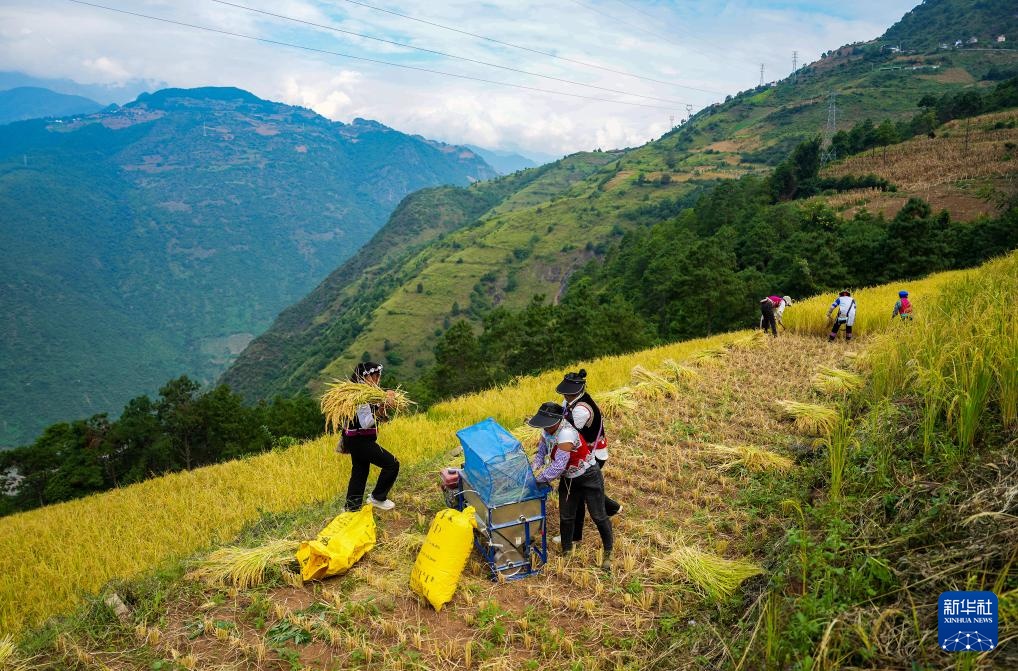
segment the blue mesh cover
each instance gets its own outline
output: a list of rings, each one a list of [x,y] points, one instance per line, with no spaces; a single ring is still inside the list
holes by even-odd
[[[479,497],[489,508],[541,496],[528,458],[518,440],[491,417],[483,421],[458,431],[457,435],[463,447],[465,462],[464,470],[468,486],[477,492]]]

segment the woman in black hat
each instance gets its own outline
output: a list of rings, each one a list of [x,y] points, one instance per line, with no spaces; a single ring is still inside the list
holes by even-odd
[[[392,510],[396,504],[388,498],[388,494],[398,475],[399,463],[397,458],[377,443],[377,422],[387,418],[387,411],[393,399],[393,392],[388,391],[386,401],[378,405],[362,404],[343,432],[340,445],[342,452],[350,454],[352,461],[351,471],[346,498],[346,511],[356,511],[361,508],[371,464],[381,468],[375,487],[367,499],[371,505],[382,510]],[[383,365],[369,361],[356,366],[350,381],[378,386]]]
[[[603,470],[609,455],[604,430],[602,414],[598,406],[586,390],[586,370],[582,369],[578,372],[568,372],[555,390],[564,396],[563,413],[565,419],[583,436],[593,453],[598,467]],[[573,544],[582,540],[585,512],[584,502],[580,500],[577,511],[573,535]],[[619,503],[605,495],[605,507],[607,515],[611,517],[619,513],[622,507]]]
[[[593,451],[586,441],[569,422],[565,421],[561,406],[554,402],[543,403],[537,413],[526,421],[528,425],[544,430],[532,465],[537,482],[550,484],[555,478],[559,478],[560,530],[563,554],[571,553],[577,510],[581,501],[585,503],[601,537],[604,553],[602,568],[607,571],[611,569],[610,557],[613,546],[612,524],[605,510],[604,481],[601,471],[597,466]]]

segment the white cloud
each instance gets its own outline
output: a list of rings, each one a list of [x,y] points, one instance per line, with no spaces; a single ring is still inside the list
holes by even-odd
[[[558,154],[587,149],[639,145],[665,132],[669,116],[684,117],[686,102],[697,108],[758,83],[760,62],[764,62],[768,81],[790,72],[792,49],[799,50],[801,63],[817,59],[822,52],[846,43],[874,38],[912,6],[913,0],[799,3],[740,0],[710,2],[583,0],[583,7],[569,0],[492,0],[484,4],[469,0],[365,0],[399,12],[569,58],[719,93],[711,94],[606,72],[483,41],[341,1],[295,0],[230,0],[283,15],[562,78],[677,101],[676,105],[631,97],[627,99],[664,109],[595,102],[406,70],[172,25],[55,0],[5,0],[0,7],[0,61],[4,68],[38,76],[123,86],[132,81],[164,82],[172,86],[230,85],[247,89],[260,96],[309,107],[332,119],[372,118],[403,131],[443,140]],[[559,92],[618,99],[623,96],[425,54],[286,21],[205,0],[99,0],[122,9],[253,36]]]

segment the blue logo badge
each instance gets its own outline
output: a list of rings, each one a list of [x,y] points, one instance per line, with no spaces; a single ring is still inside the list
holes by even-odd
[[[946,651],[988,651],[993,649],[998,641],[998,597],[991,591],[950,591],[941,593],[938,603],[938,636],[940,647]]]

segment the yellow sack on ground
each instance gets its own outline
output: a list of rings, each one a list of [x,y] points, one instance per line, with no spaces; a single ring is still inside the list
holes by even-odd
[[[375,523],[371,505],[365,505],[359,512],[346,512],[339,515],[320,532],[316,540],[303,542],[296,553],[296,557],[301,567],[301,576],[305,581],[325,578],[345,572],[376,544]]]
[[[417,557],[410,576],[410,585],[412,590],[429,601],[437,612],[451,600],[473,545],[473,532],[476,526],[475,509],[467,506],[462,512],[452,509],[444,509],[435,516],[423,545]]]

